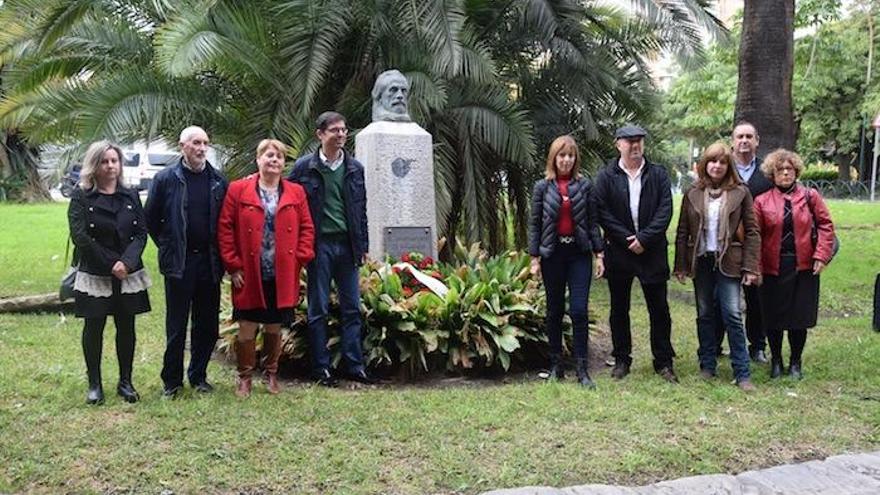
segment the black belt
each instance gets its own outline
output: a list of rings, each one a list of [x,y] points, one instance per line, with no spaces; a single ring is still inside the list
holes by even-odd
[[[207,247],[200,247],[198,248],[188,248],[187,251],[190,254],[201,254],[209,252]]]

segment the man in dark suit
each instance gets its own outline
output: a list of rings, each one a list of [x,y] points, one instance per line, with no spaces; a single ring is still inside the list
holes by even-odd
[[[754,125],[745,121],[740,121],[734,128],[732,135],[733,161],[740,178],[748,187],[753,199],[762,194],[773,187],[773,183],[760,171],[761,161],[756,155],[759,143],[759,136]],[[759,363],[768,363],[765,352],[766,342],[766,337],[762,322],[758,288],[754,286],[744,286],[744,292],[746,304],[746,331],[749,344],[749,353],[752,361]],[[718,325],[719,334],[716,333],[719,355],[724,337],[724,325]]]
[[[611,377],[623,379],[630,372],[632,345],[630,319],[631,288],[635,277],[639,279],[648,309],[650,324],[650,337],[654,371],[672,384],[678,381],[673,369],[674,351],[671,342],[671,322],[667,296],[667,282],[670,276],[666,232],[672,216],[672,199],[670,181],[666,169],[645,159],[643,154],[646,132],[638,126],[626,125],[615,132],[616,146],[620,154],[598,172],[595,182],[595,196],[597,203],[599,222],[603,230],[606,243],[605,263],[610,295],[610,322],[615,362]]]

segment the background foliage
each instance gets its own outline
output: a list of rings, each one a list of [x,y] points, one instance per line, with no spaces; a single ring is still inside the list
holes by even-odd
[[[869,44],[873,43],[875,51],[878,43],[870,40],[869,23],[876,23],[878,13],[865,2],[855,2],[849,11],[842,15],[838,0],[797,1],[796,27],[805,29],[795,38],[795,67],[793,90],[798,141],[797,148],[807,162],[834,162],[841,170],[841,176],[849,177],[848,166],[857,165],[862,128],[869,123],[865,119],[876,111],[878,99],[874,96],[880,90],[875,71],[867,80]],[[719,139],[730,139],[737,84],[737,51],[740,29],[738,21],[732,30],[730,41],[716,44],[709,50],[706,64],[695,70],[688,71],[674,82],[663,103],[660,125],[700,149]]]
[[[439,230],[453,245],[459,235],[469,244],[479,241],[493,253],[505,249],[509,231],[516,246],[525,245],[526,227],[510,218],[525,218],[531,181],[539,174],[544,148],[558,134],[573,133],[583,145],[591,166],[610,151],[611,130],[626,120],[645,120],[655,101],[646,61],[666,48],[691,61],[702,56],[700,28],[718,30],[704,0],[681,2],[638,0],[625,12],[594,1],[560,0],[445,0],[364,2],[357,0],[185,0],[174,2],[163,0],[7,0],[0,4],[0,60],[4,93],[0,103],[0,125],[21,130],[32,143],[63,142],[87,143],[99,138],[127,141],[163,136],[174,143],[182,126],[200,123],[231,156],[228,172],[234,177],[253,170],[251,153],[259,139],[273,136],[291,144],[295,156],[314,149],[313,118],[330,107],[344,112],[355,131],[370,123],[370,90],[376,75],[389,67],[400,68],[412,82],[411,113],[415,120],[433,135]]]

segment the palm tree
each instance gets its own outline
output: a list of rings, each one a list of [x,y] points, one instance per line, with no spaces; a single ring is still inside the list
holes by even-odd
[[[228,171],[235,176],[252,168],[250,154],[259,140],[269,135],[290,143],[297,154],[316,148],[311,121],[318,112],[332,107],[344,113],[355,130],[370,123],[370,89],[377,74],[390,67],[399,68],[410,80],[412,117],[434,136],[438,227],[454,247],[457,235],[495,250],[505,247],[508,230],[514,228],[516,245],[525,245],[525,222],[509,222],[526,216],[531,181],[539,174],[540,151],[556,135],[573,131],[591,151],[608,149],[601,137],[622,120],[646,114],[650,86],[642,53],[676,43],[662,38],[661,24],[648,20],[628,20],[621,12],[576,0],[443,0],[403,1],[324,0],[172,2],[156,0],[49,1],[12,0],[0,7],[0,22],[13,27],[0,36],[0,57],[14,63],[15,90],[0,102],[0,119],[20,125],[39,140],[86,140],[107,136],[121,140],[173,135],[185,123],[200,122],[231,155]]]

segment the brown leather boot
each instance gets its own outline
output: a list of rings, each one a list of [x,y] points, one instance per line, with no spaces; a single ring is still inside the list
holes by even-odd
[[[270,394],[277,394],[281,392],[280,385],[277,380],[278,365],[282,349],[281,337],[280,333],[264,333],[263,338],[263,353],[265,357],[264,365],[267,375],[267,387]]]
[[[246,398],[250,396],[252,385],[252,374],[255,367],[256,359],[255,340],[236,340],[236,347],[238,378],[238,386],[235,393],[239,398]]]

